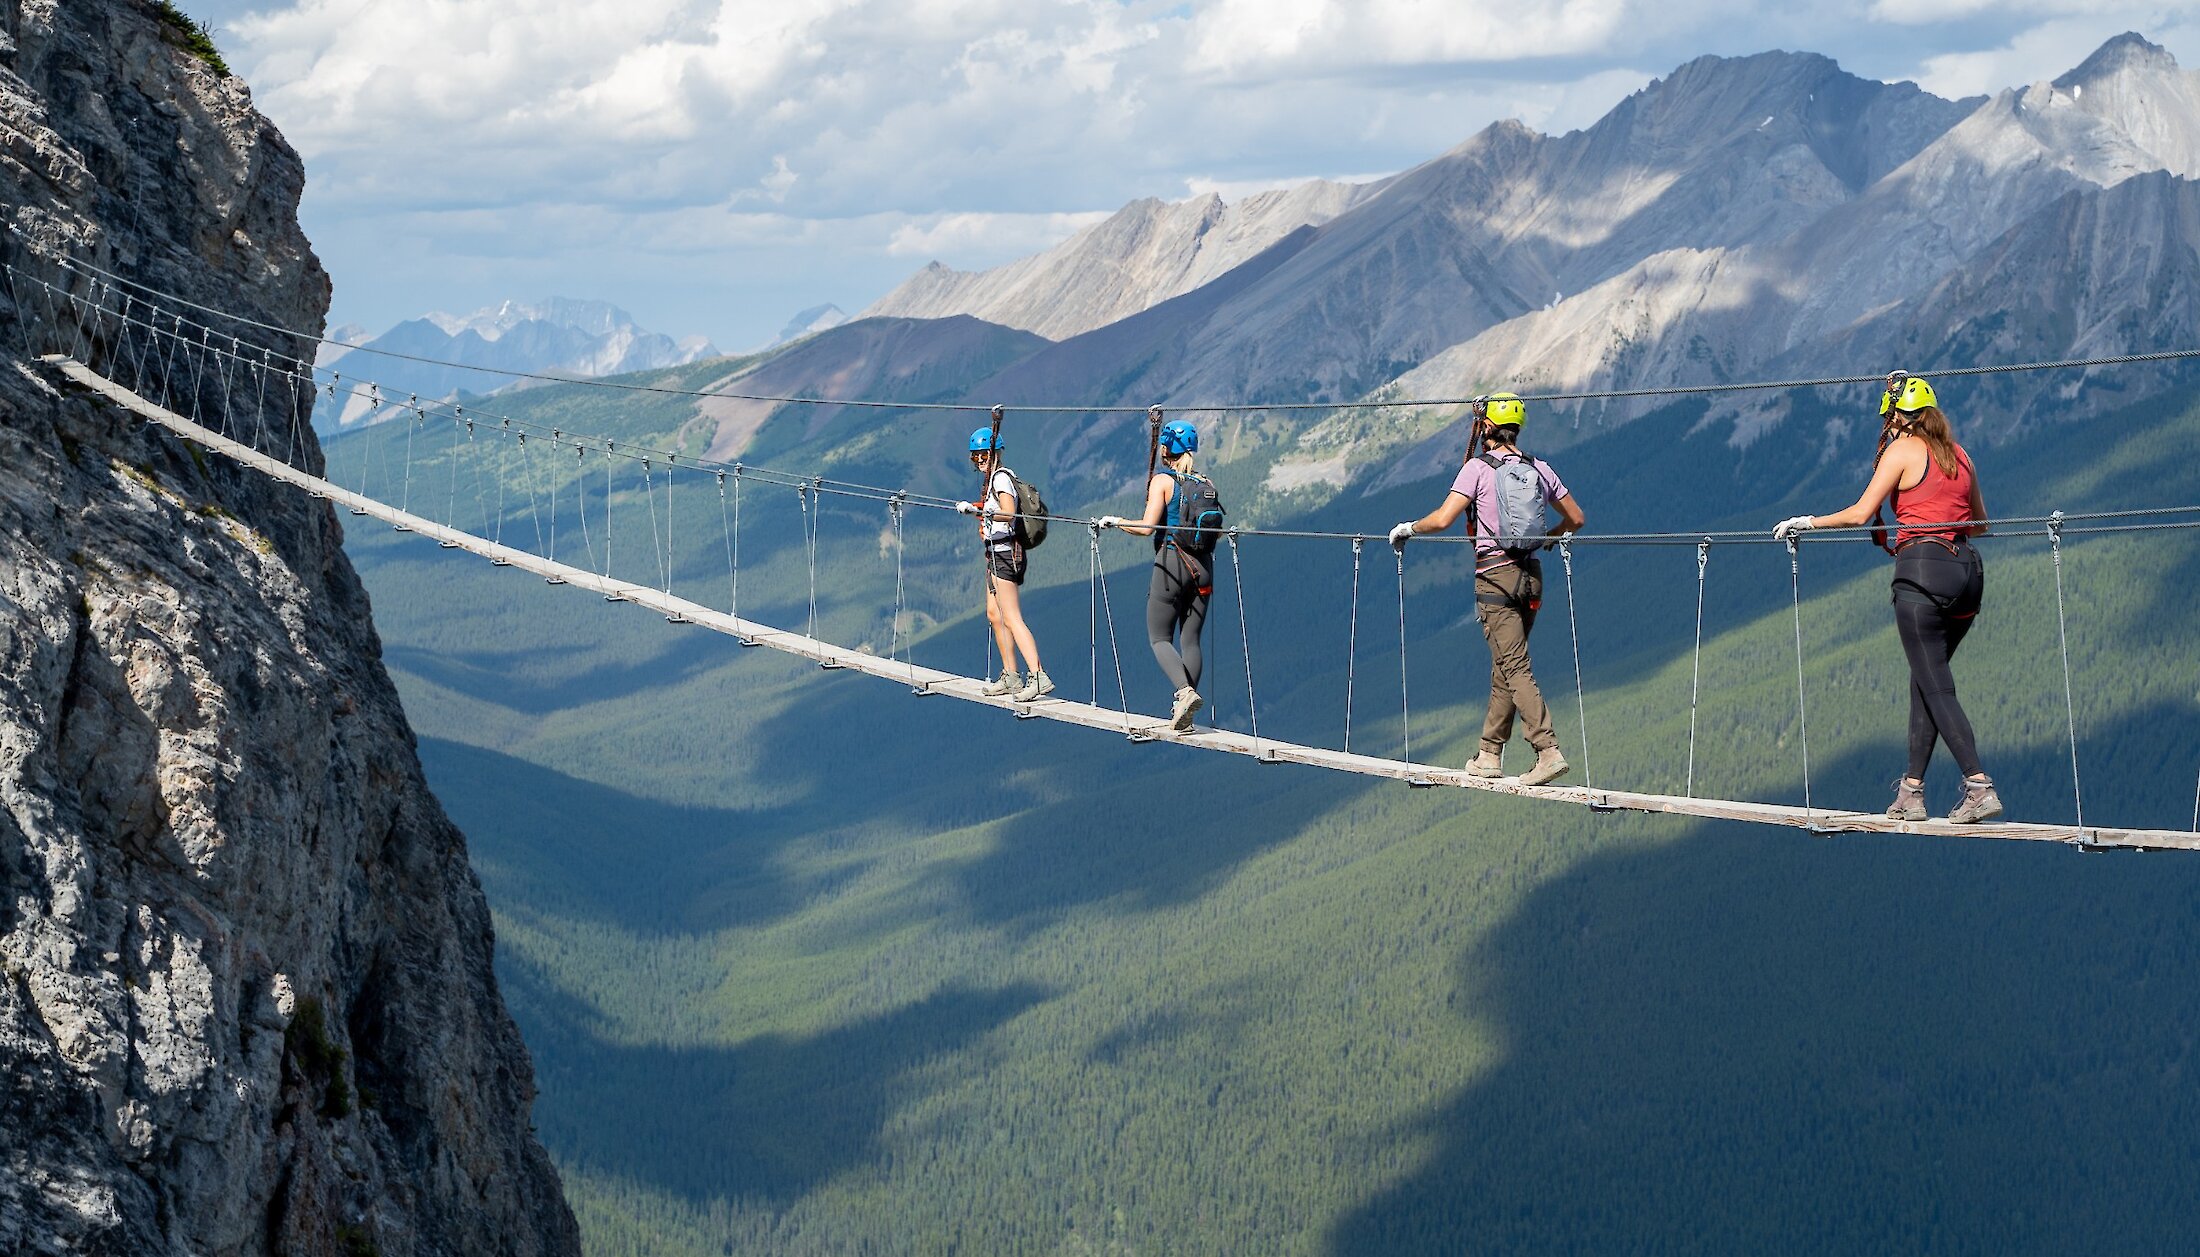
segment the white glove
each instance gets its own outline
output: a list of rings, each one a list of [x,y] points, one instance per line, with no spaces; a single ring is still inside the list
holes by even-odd
[[[1410,521],[1395,525],[1388,534],[1388,539],[1392,547],[1402,549],[1408,539],[1415,535],[1414,526]]]
[[[955,508],[961,513],[967,515],[976,515],[980,512],[976,503],[966,501],[958,501]]]
[[[1118,516],[1108,515],[1099,518],[1096,522],[1098,527],[1103,529],[1118,528],[1124,524],[1124,519]]]
[[[1792,539],[1799,533],[1813,529],[1815,525],[1813,516],[1801,515],[1782,521],[1773,528],[1772,535],[1776,540],[1785,541]]]

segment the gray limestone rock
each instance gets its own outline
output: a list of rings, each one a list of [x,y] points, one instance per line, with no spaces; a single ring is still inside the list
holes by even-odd
[[[533,1071],[492,977],[490,918],[459,834],[428,791],[335,515],[317,502],[136,424],[21,359],[77,333],[36,284],[83,284],[45,260],[62,251],[192,300],[295,330],[322,326],[329,284],[295,221],[304,169],[238,82],[192,56],[141,0],[8,0],[0,9],[0,202],[11,274],[0,315],[0,949],[0,1252],[122,1254],[569,1254],[579,1246],[554,1168],[529,1129]],[[195,404],[229,423],[287,429],[301,401],[272,376],[253,391],[205,378]],[[302,336],[260,341],[290,360],[311,358]]]

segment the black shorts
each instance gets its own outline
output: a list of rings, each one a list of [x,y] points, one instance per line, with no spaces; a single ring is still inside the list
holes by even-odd
[[[997,548],[989,547],[986,555],[987,569],[993,578],[1019,587],[1024,581],[1027,568],[1026,554],[1021,544]]]

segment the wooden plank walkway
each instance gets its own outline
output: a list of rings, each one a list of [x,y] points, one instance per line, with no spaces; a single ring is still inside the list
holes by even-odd
[[[45,358],[69,379],[181,437],[353,511],[492,561],[661,613],[672,621],[697,624],[758,646],[903,684],[914,692],[948,697],[1008,710],[1019,717],[1060,721],[1143,741],[1169,742],[1281,764],[1298,764],[1405,782],[1416,787],[1453,787],[1588,807],[1593,810],[1656,813],[1784,826],[1823,834],[1870,832],[2057,842],[2096,848],[2200,850],[2200,832],[2003,822],[1958,827],[1941,820],[1907,823],[1876,814],[1566,786],[1526,786],[1512,780],[1469,777],[1464,771],[1302,745],[1211,728],[1178,733],[1162,718],[1051,698],[1025,704],[980,693],[983,681],[887,658],[742,619],[656,589],[557,562],[436,523],[310,475],[150,402],[64,355]]]

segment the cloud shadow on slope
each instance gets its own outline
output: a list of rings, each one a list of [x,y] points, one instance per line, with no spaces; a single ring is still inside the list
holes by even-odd
[[[1611,846],[1533,891],[1512,918],[1458,962],[1459,1007],[1497,1027],[1506,1055],[1484,1077],[1393,1138],[1434,1137],[1438,1147],[1421,1170],[1336,1221],[1327,1240],[1338,1254],[1482,1251],[2170,1251],[2193,1227],[2187,1200],[2200,1185],[2200,1109],[2188,1079],[2200,1010],[2200,861],[2185,853],[2085,856],[2049,845],[1861,835],[1821,842],[1713,822],[1672,844]],[[2007,765],[2011,776],[2044,781],[2061,769],[2050,745]]]
[[[873,1163],[882,1155],[881,1138],[890,1122],[948,1083],[936,1071],[948,1057],[976,1048],[987,1036],[1051,995],[1031,984],[943,989],[920,1000],[810,1034],[766,1034],[732,1045],[677,1046],[622,1044],[603,1034],[592,1013],[576,1004],[526,960],[499,958],[515,1007],[526,1013],[544,1101],[535,1110],[540,1135],[566,1165],[578,1171],[632,1179],[697,1204],[740,1198],[787,1206],[841,1172]]]

